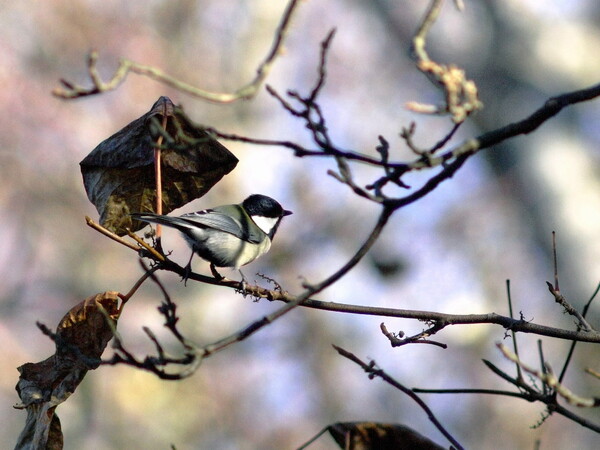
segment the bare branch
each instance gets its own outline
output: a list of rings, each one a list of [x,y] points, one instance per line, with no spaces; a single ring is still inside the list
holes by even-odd
[[[545,326],[510,317],[502,316],[495,313],[485,314],[445,314],[436,312],[360,306],[335,302],[325,302],[309,297],[315,293],[334,283],[352,268],[364,255],[376,240],[392,213],[389,208],[384,208],[375,228],[367,240],[352,259],[337,272],[329,278],[313,288],[317,290],[301,301],[303,307],[356,314],[403,318],[434,322],[435,326],[428,330],[429,335],[439,331],[449,325],[484,323],[500,325],[509,330],[583,342],[600,342],[600,333],[594,330],[584,331],[574,331]],[[255,298],[264,298],[270,301],[282,301],[288,303],[297,303],[304,295],[296,296],[277,288],[272,290],[255,285],[242,286],[241,282],[225,278],[219,279],[191,272],[187,273],[185,268],[180,266],[160,253],[155,254],[149,252],[143,256],[153,258],[158,264],[158,269],[170,271],[197,281],[244,291]],[[114,239],[139,253],[139,248],[119,238]]]
[[[600,372],[597,371],[586,367],[585,372],[600,380]]]
[[[413,336],[404,338],[404,332],[392,333],[388,331],[384,323],[383,322],[379,325],[383,335],[389,339],[392,347],[397,347],[409,344],[431,344],[446,349],[447,345],[443,343],[426,339],[428,337],[434,334],[438,331],[438,325],[434,325],[431,329],[423,331]]]
[[[160,378],[168,380],[179,380],[190,376],[196,372],[202,360],[196,352],[196,346],[184,337],[178,329],[177,324],[179,319],[176,314],[177,305],[171,299],[166,289],[154,273],[158,266],[151,269],[146,268],[146,273],[159,287],[163,295],[164,300],[158,308],[159,312],[165,317],[165,326],[181,344],[184,350],[182,357],[173,357],[167,354],[153,332],[147,327],[142,327],[145,333],[155,345],[157,356],[147,356],[142,360],[135,357],[125,346],[120,335],[114,329],[114,340],[113,347],[115,351],[111,359],[101,361],[106,365],[124,364],[152,372]],[[172,371],[166,369],[173,366],[183,366],[183,371]]]
[[[514,318],[512,300],[510,288],[510,280],[506,280],[507,298],[509,309],[509,314],[512,320]],[[512,338],[513,342],[514,353],[518,356],[518,347],[516,333],[514,329],[511,329]],[[521,369],[519,365],[516,365],[517,375],[517,380],[523,380]]]
[[[126,349],[119,335],[115,332],[115,353],[111,359],[102,363],[112,365],[125,364],[152,372],[162,379],[175,380],[185,378],[195,373],[203,359],[222,350],[235,343],[240,342],[299,306],[312,295],[321,291],[335,282],[343,276],[359,262],[379,236],[391,213],[390,209],[384,208],[373,230],[353,257],[341,268],[326,279],[315,285],[305,284],[305,291],[291,301],[271,314],[253,322],[239,331],[214,343],[205,346],[199,347],[185,339],[177,327],[176,305],[171,299],[167,291],[153,273],[157,267],[185,274],[185,269],[177,265],[166,258],[151,270],[149,275],[157,284],[163,293],[164,300],[158,310],[166,318],[165,325],[183,346],[185,351],[183,357],[171,357],[165,354],[162,346],[149,328],[144,330],[155,345],[158,357],[147,356],[142,360],[138,359]],[[238,288],[246,293],[254,295],[254,287],[242,286],[242,283],[224,279],[210,278],[191,273],[188,278],[203,281],[207,278],[211,284],[215,284]],[[277,285],[275,290],[269,296],[288,295]],[[183,366],[184,370],[177,372],[171,372],[166,369],[172,365]],[[146,255],[154,257],[151,252]]]
[[[444,65],[431,60],[425,48],[427,35],[431,27],[438,17],[444,0],[433,0],[418,30],[413,39],[412,51],[417,61],[417,68],[427,76],[437,86],[441,87],[445,94],[445,105],[439,106],[423,104],[415,102],[408,102],[407,107],[415,112],[427,114],[450,114],[455,124],[461,124],[472,113],[482,108],[483,104],[479,101],[477,86],[472,80],[468,80],[464,71],[454,65]]]
[[[497,347],[499,348],[506,358],[518,364],[525,371],[536,377],[551,389],[555,391],[569,403],[575,406],[582,407],[596,407],[600,406],[600,397],[585,398],[576,395],[558,381],[552,370],[550,370],[549,366],[546,364],[545,370],[540,371],[533,368],[524,363],[504,345],[498,342]]]
[[[577,341],[573,341],[570,347],[569,352],[565,361],[559,377],[559,382],[562,382],[566,374],[566,372],[575,349]],[[600,282],[584,307],[582,313],[582,317],[586,317],[587,314],[592,303],[600,291]],[[580,328],[578,326],[578,331]]]
[[[119,295],[122,301],[119,311],[121,312],[124,306],[127,302],[135,293],[147,278],[149,278],[157,269],[158,271],[159,266],[155,266],[150,269],[146,268],[142,261],[140,259],[140,264],[145,270],[145,272],[129,291],[127,294],[121,294]]]
[[[291,22],[300,0],[290,0],[278,26],[272,46],[266,58],[259,66],[255,77],[251,82],[232,93],[220,93],[203,90],[168,75],[158,68],[137,63],[128,59],[121,59],[120,64],[110,80],[104,82],[99,74],[97,67],[98,53],[92,50],[88,57],[88,73],[93,87],[80,86],[65,80],[60,80],[63,88],[56,88],[52,91],[53,95],[65,99],[72,99],[102,93],[116,89],[126,78],[129,73],[133,73],[151,78],[180,91],[205,100],[217,103],[230,103],[243,99],[249,99],[255,96],[271,70],[273,64],[282,51],[285,39],[291,26]]]
[[[537,341],[538,351],[540,359],[540,368],[541,366],[542,373],[546,374],[548,366],[544,356],[543,349],[542,341],[543,340],[539,339]],[[551,391],[546,383],[543,383],[542,388],[542,394],[544,395],[548,395]],[[519,356],[515,353],[517,360],[519,359]],[[516,363],[518,367],[522,366],[518,363]]]
[[[394,170],[394,175],[398,178],[411,171],[441,166],[446,168],[454,163],[458,166],[446,178],[452,176],[465,160],[469,156],[514,137],[531,133],[566,107],[594,99],[600,96],[600,83],[587,88],[574,91],[550,98],[539,108],[529,116],[521,120],[496,129],[467,140],[451,149],[437,156],[431,155],[425,159],[421,157],[411,162],[397,162],[378,159],[357,151],[345,150],[330,146],[325,153],[322,149],[309,149],[291,141],[254,138],[225,133],[210,127],[204,129],[213,135],[222,139],[260,145],[285,147],[293,150],[295,155],[299,157],[340,157],[353,161]],[[412,193],[410,197],[395,200],[400,203],[404,203],[412,198]],[[272,88],[266,87],[272,93],[276,93]]]
[[[89,216],[85,216],[86,224],[97,231],[115,241],[135,251],[139,251],[139,247],[138,247],[131,243],[123,239],[119,236],[113,233],[105,228],[101,225],[93,221]]]
[[[402,392],[408,396],[418,404],[425,412],[429,419],[440,432],[458,449],[464,449],[461,445],[443,426],[437,419],[434,414],[424,401],[410,389],[407,388],[393,378],[381,369],[377,368],[375,361],[371,360],[368,364],[359,359],[358,357],[340,347],[333,345],[334,349],[342,356],[359,365],[368,375],[370,379],[378,377]]]
[[[547,407],[548,414],[555,413],[559,414],[587,428],[596,432],[600,432],[600,426],[586,419],[575,414],[558,403],[554,394],[548,395],[541,392],[525,383],[523,379],[517,379],[510,376],[498,368],[489,361],[483,360],[484,364],[494,373],[506,381],[512,384],[518,388],[520,392],[514,392],[484,389],[433,389],[413,388],[412,390],[417,393],[454,394],[486,394],[508,396],[520,398],[530,402],[538,401],[544,403]]]
[[[582,314],[577,311],[565,298],[559,291],[555,289],[553,285],[549,282],[546,283],[550,292],[554,296],[556,303],[560,304],[568,314],[572,315],[577,318],[580,327],[585,331],[591,331],[595,329],[585,320]]]

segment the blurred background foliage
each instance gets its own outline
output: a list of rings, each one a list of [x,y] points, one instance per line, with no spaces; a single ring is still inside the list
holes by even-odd
[[[129,2],[122,0],[3,1],[0,10],[0,102],[4,114],[0,124],[0,307],[2,427],[0,441],[12,446],[24,422],[24,413],[13,409],[18,365],[48,357],[54,345],[34,326],[37,319],[53,327],[68,309],[89,295],[106,290],[127,291],[142,272],[133,253],[84,226],[84,215],[97,216],[83,189],[78,163],[98,143],[146,111],[163,94],[180,103],[195,121],[239,134],[309,143],[307,132],[263,90],[254,100],[225,106],[205,103],[178,93],[151,80],[133,75],[116,91],[74,101],[62,101],[49,94],[60,78],[87,83],[85,56],[90,49],[98,49],[100,73],[110,77],[121,56],[154,66],[201,88],[229,92],[250,81],[269,48],[286,2],[195,0]],[[366,420],[403,423],[446,445],[419,407],[380,381],[370,382],[359,368],[335,355],[332,343],[375,361],[407,386],[509,388],[482,366],[482,357],[512,371],[492,344],[505,336],[499,327],[478,325],[444,330],[438,338],[450,344],[446,351],[429,345],[392,349],[378,329],[382,318],[346,315],[299,309],[246,341],[204,362],[197,375],[180,382],[167,382],[128,367],[104,367],[90,373],[72,398],[58,409],[68,448],[162,448],[279,449],[296,447],[330,422]],[[552,279],[550,251],[551,231],[557,230],[562,293],[580,309],[600,279],[599,101],[571,107],[530,136],[515,139],[473,158],[453,179],[427,198],[397,213],[370,255],[352,272],[318,298],[347,303],[459,313],[507,312],[505,279],[511,279],[515,309],[536,322],[561,327],[574,327],[546,291],[545,281]],[[298,11],[285,49],[267,81],[280,92],[293,88],[306,93],[315,80],[320,42],[332,27],[338,27],[330,54],[327,84],[320,99],[332,136],[340,147],[374,154],[379,133],[391,141],[394,160],[413,159],[397,135],[402,127],[417,120],[416,142],[424,147],[433,144],[451,129],[447,118],[417,116],[403,108],[406,101],[439,102],[440,95],[408,60],[409,41],[426,6],[426,1],[370,1],[305,1]],[[478,85],[485,108],[462,127],[453,143],[525,117],[550,96],[599,82],[600,4],[592,0],[521,0],[468,2],[462,15],[448,1],[429,39],[429,53],[439,61],[461,65]],[[273,196],[295,214],[283,224],[270,254],[246,269],[246,276],[263,271],[292,292],[299,292],[302,279],[318,281],[338,268],[356,249],[373,224],[377,209],[325,174],[334,162],[323,159],[295,159],[288,150],[223,142],[240,160],[238,167],[203,198],[181,209],[180,213],[240,200],[255,191]],[[486,396],[430,396],[425,398],[445,426],[468,448],[493,449],[532,448],[538,438],[543,448],[596,448],[597,434],[557,416],[532,431],[544,408],[515,399]],[[266,301],[255,303],[228,290],[189,282],[187,289],[174,274],[160,274],[180,308],[181,326],[195,342],[208,344],[278,307]],[[167,340],[157,308],[161,293],[149,282],[126,308],[118,327],[131,348],[140,354],[153,350],[140,328],[145,325]],[[581,344],[565,383],[578,393],[598,394],[598,384],[582,374],[582,367],[598,365],[598,348]],[[545,356],[556,369],[560,368],[569,343],[544,339]],[[183,264],[189,254],[180,236],[166,229],[163,244]],[[538,360],[535,337],[520,335],[521,358],[533,364]],[[417,333],[423,326],[415,321],[384,319],[389,330]],[[377,174],[372,168],[355,167],[360,182],[369,184]],[[311,449],[335,449],[330,437],[322,437]],[[420,172],[406,181],[417,187],[429,174]],[[578,411],[596,422],[599,411]],[[194,270],[207,273],[208,266],[197,260]],[[598,303],[588,319],[598,325]]]

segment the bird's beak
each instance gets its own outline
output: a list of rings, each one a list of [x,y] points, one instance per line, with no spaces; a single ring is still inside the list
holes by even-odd
[[[282,217],[285,216],[287,216],[293,214],[293,212],[288,210],[284,210],[283,213]]]

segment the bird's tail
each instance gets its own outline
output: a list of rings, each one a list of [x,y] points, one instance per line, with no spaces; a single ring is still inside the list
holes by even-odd
[[[177,229],[181,231],[189,229],[189,224],[177,217],[173,217],[162,215],[155,214],[151,213],[133,213],[129,215],[134,219],[145,222],[151,223],[155,223],[170,227]]]

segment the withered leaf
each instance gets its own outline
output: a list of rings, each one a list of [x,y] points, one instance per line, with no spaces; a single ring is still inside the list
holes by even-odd
[[[57,328],[56,354],[65,357],[69,355],[76,358],[83,356],[92,360],[100,358],[106,346],[113,336],[113,329],[118,318],[119,293],[115,291],[109,291],[89,297],[72,308],[61,320]]]
[[[99,359],[108,343],[112,338],[118,315],[119,293],[112,290],[89,297],[72,308],[59,323],[55,336],[56,352],[46,360],[36,363],[27,363],[19,367],[20,376],[16,388],[22,402],[16,408],[27,410],[26,424],[19,437],[15,448],[20,449],[42,448],[47,449],[60,449],[64,443],[59,419],[55,412],[56,406],[65,401],[76,389],[84,377],[88,370],[98,368]]]
[[[148,113],[135,120],[97,146],[80,164],[87,195],[100,214],[100,223],[106,228],[120,236],[126,234],[126,228],[137,231],[147,224],[138,221],[132,222],[129,214],[133,212],[150,212],[156,210],[156,197],[154,151],[158,137],[162,135],[164,140],[161,153],[163,215],[205,194],[225,175],[233,170],[239,161],[230,151],[191,121],[180,107],[174,105],[168,97],[160,97]],[[161,123],[166,115],[166,130],[162,130]]]
[[[365,450],[397,450],[401,449],[422,450],[441,450],[445,447],[440,446],[414,430],[406,426],[398,424],[386,424],[370,422],[340,422],[328,426],[327,429],[335,441],[342,449]]]

